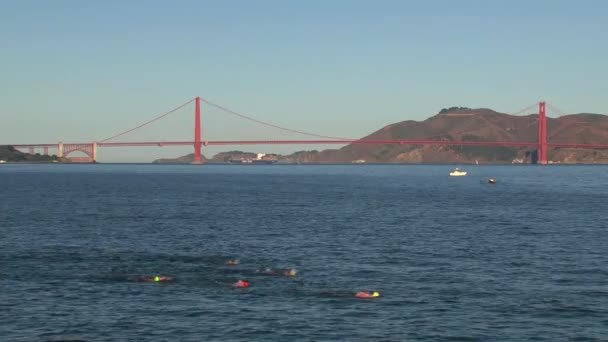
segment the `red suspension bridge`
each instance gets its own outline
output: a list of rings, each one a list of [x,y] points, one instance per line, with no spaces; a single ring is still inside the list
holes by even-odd
[[[203,146],[242,145],[317,145],[336,144],[340,145],[353,144],[382,145],[444,145],[479,146],[531,147],[538,150],[538,164],[548,164],[548,148],[569,148],[608,149],[608,144],[551,143],[547,141],[547,104],[543,102],[538,103],[538,141],[521,142],[517,141],[462,141],[429,139],[394,139],[384,140],[362,139],[354,139],[326,136],[287,128],[259,120],[218,105],[200,97],[197,97],[173,109],[135,127],[115,134],[105,139],[91,142],[75,143],[11,144],[15,148],[34,154],[37,149],[42,149],[45,155],[49,155],[49,149],[56,149],[58,157],[66,157],[77,151],[85,154],[87,162],[97,162],[98,148],[116,147],[171,146],[194,146],[194,165],[203,163],[202,152]],[[243,119],[276,129],[311,137],[309,140],[204,140],[202,136],[202,103],[206,104]],[[194,139],[179,141],[153,141],[125,142],[115,141],[115,139],[140,129],[161,119],[192,103],[195,102],[194,119]],[[532,106],[523,110],[529,110]]]

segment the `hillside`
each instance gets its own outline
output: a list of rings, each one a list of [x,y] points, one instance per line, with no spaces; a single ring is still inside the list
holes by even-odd
[[[417,139],[479,141],[537,141],[537,115],[515,116],[501,113],[488,109],[478,109],[458,108],[450,110],[446,110],[423,121],[405,121],[389,125],[363,138],[372,140],[393,139]],[[312,158],[314,162],[350,162],[363,159],[367,162],[412,163],[471,163],[477,161],[487,163],[533,162],[536,152],[533,148],[467,146],[429,146],[373,145],[350,144],[338,150],[306,155],[309,159],[314,155],[318,158]],[[548,141],[552,142],[601,143],[608,144],[608,116],[593,114],[577,114],[547,119],[548,133]],[[549,149],[549,160],[564,163],[608,163],[608,151],[576,149]]]
[[[423,121],[408,120],[388,125],[363,138],[372,140],[395,139],[421,139],[467,141],[518,141],[533,142],[537,140],[537,115],[514,116],[483,108],[475,109],[451,107]],[[469,163],[477,161],[484,163],[534,162],[536,153],[534,148],[467,146],[428,146],[351,144],[335,150],[300,152],[285,156],[277,156],[281,162],[292,163],[350,163],[356,161],[364,161],[368,163]],[[582,113],[547,119],[548,141],[567,143],[600,143],[608,144],[608,116],[603,115]],[[566,149],[549,149],[549,160],[562,163],[608,163],[608,151],[600,150]],[[221,162],[221,158],[213,157],[211,161]],[[186,162],[192,161],[184,156]]]

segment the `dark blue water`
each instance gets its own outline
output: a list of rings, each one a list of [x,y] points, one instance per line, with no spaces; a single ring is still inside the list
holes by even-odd
[[[0,176],[0,339],[10,341],[84,340],[91,341],[141,340],[162,341],[259,340],[263,341],[320,340],[435,341],[606,340],[608,336],[608,166],[470,166],[468,177],[448,177],[450,166],[276,166],[29,165],[1,165]],[[297,268],[300,272],[295,279],[255,273],[260,267]],[[163,273],[176,278],[171,284],[138,282],[138,277]],[[379,290],[383,297],[366,301],[353,297],[358,289]],[[233,289],[229,285],[242,277],[253,284],[249,289]],[[229,258],[240,258],[240,265],[231,267],[224,264]],[[494,176],[498,182],[492,186],[483,179]]]

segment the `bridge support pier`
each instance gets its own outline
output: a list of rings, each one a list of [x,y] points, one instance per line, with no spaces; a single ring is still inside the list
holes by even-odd
[[[538,164],[545,165],[548,163],[547,152],[547,131],[546,108],[546,104],[544,101],[539,103],[538,134]]]
[[[195,121],[194,144],[194,155],[193,164],[203,164],[201,149],[202,149],[201,132],[201,101],[200,97],[196,97],[195,102]]]
[[[96,163],[97,159],[97,149],[98,145],[97,142],[94,142],[92,145],[92,162],[95,163]]]
[[[59,158],[63,158],[64,154],[64,147],[62,142],[59,142],[58,147],[58,151],[57,155]]]

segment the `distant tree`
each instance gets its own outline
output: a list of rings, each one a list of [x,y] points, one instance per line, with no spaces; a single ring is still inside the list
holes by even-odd
[[[451,106],[453,107],[446,108],[442,108],[439,113],[441,114],[454,111],[463,110],[468,110],[472,109],[468,107],[456,106]]]

